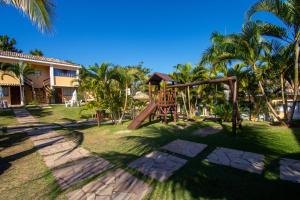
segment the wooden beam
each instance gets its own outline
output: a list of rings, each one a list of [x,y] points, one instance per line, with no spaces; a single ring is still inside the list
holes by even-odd
[[[179,88],[191,86],[201,85],[206,84],[217,83],[233,81],[235,81],[238,79],[234,76],[230,77],[222,78],[206,80],[193,82],[192,83],[180,84],[168,86],[168,88]]]

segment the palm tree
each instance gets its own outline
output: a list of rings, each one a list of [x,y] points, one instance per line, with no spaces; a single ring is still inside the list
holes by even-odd
[[[27,63],[26,63],[20,62],[22,63],[14,64],[7,64],[3,65],[1,70],[4,70],[4,73],[3,73],[1,78],[6,75],[19,79],[20,95],[21,104],[23,107],[24,103],[24,86],[25,80],[27,76],[35,73],[35,70]]]
[[[272,14],[282,21],[285,27],[281,27],[277,25],[268,23],[264,23],[263,26],[266,31],[264,34],[270,36],[274,36],[280,39],[289,44],[292,44],[294,48],[294,78],[293,82],[294,88],[294,94],[293,103],[289,117],[289,124],[293,118],[294,113],[296,105],[298,93],[299,93],[299,48],[300,26],[300,0],[285,0],[287,1],[279,0],[262,0],[253,5],[247,12],[247,20],[251,19],[252,16],[258,12],[267,12]]]
[[[261,92],[266,102],[269,109],[273,115],[278,121],[282,121],[276,111],[273,107],[271,102],[264,88],[262,77],[260,75],[260,60],[263,53],[265,49],[266,43],[260,34],[261,32],[260,26],[253,22],[249,22],[244,24],[242,29],[242,33],[236,34],[224,35],[217,33],[213,33],[212,38],[213,45],[204,53],[202,59],[202,63],[210,62],[217,63],[221,63],[233,61],[239,61],[243,64],[251,68],[255,75],[258,81],[258,85]]]
[[[46,31],[50,31],[52,27],[52,21],[51,19],[53,15],[53,11],[54,5],[52,1],[50,0],[0,0],[0,3],[5,3],[3,4],[11,5],[20,10],[29,17],[32,22],[35,23],[42,32]]]
[[[179,65],[175,66],[175,71],[172,75],[173,78],[180,83],[187,83],[192,81],[192,77],[193,73],[192,74],[193,66],[190,64],[177,64]],[[187,87],[187,99],[188,107],[187,109],[186,100],[186,95],[184,95],[183,91],[180,92],[186,112],[187,117],[191,117],[192,113],[191,108],[191,102],[190,91],[190,87]]]

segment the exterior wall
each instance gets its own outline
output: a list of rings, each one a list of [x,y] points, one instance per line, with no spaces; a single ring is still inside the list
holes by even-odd
[[[294,114],[293,119],[300,120],[300,101],[298,102],[297,103]],[[284,118],[284,112],[283,105],[279,105],[278,108],[278,113],[281,118]]]
[[[54,78],[50,87],[62,88],[74,88],[78,87],[78,83],[75,82],[77,78],[76,76],[73,77],[55,76],[50,77],[50,67],[51,65],[54,69],[69,70],[75,71],[77,76],[79,73],[79,68],[70,66],[61,66],[55,64],[49,63],[42,63],[27,61],[23,61],[31,64],[32,69],[33,67],[36,71],[36,73],[28,76],[27,78],[33,82],[33,86],[35,89],[37,95],[37,91],[43,90],[45,89],[43,83],[45,80],[49,79],[49,83],[51,83],[50,78]],[[14,77],[8,76],[7,75],[2,78],[1,77],[4,72],[0,71],[0,86],[19,86],[19,79]],[[25,85],[24,89],[25,97],[25,103],[30,103],[33,99],[33,95],[31,87],[29,88]],[[8,59],[0,58],[0,62],[17,64],[20,61],[17,59]],[[8,105],[11,105],[11,92],[9,87],[9,95],[4,97],[3,96],[3,100],[7,101]],[[69,100],[72,98],[72,95],[62,95],[62,102],[64,99]]]
[[[33,67],[36,71],[35,74],[30,75],[27,77],[33,81],[33,83],[34,88],[43,88],[43,81],[50,78],[50,75],[49,66],[33,65],[32,64],[32,69]]]
[[[0,85],[19,85],[19,79],[17,77],[13,77],[6,75],[3,76],[3,78],[2,80],[3,71],[0,71]]]
[[[58,76],[55,76],[54,74],[54,85],[52,86],[67,87],[77,87],[75,86],[79,84],[77,82],[76,84],[77,77]],[[55,71],[55,69],[66,70],[70,70],[74,71],[78,70],[77,68],[63,67],[57,66],[53,66]]]
[[[54,76],[54,86],[72,87],[76,86],[78,84],[75,82],[76,78],[70,77],[64,77],[58,76]]]

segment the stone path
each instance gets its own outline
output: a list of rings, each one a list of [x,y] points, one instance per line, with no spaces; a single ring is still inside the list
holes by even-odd
[[[159,181],[163,181],[167,180],[170,176],[172,176],[174,172],[180,168],[185,164],[186,164],[187,160],[182,159],[171,155],[169,154],[157,151],[154,151],[134,161],[128,165],[131,168],[133,168],[146,175],[150,177]]]
[[[196,130],[197,131],[193,132],[193,135],[201,136],[202,137],[206,137],[206,136],[215,134],[221,131],[224,128],[221,126],[209,126]]]
[[[284,158],[280,160],[280,179],[290,181],[297,183],[300,183],[300,161],[298,160],[296,160]]]
[[[162,149],[179,154],[189,157],[194,157],[205,149],[207,146],[206,144],[202,144],[189,141],[181,140],[178,139],[162,147]]]
[[[62,189],[64,189],[86,178],[94,176],[101,173],[110,168],[114,166],[102,158],[94,156],[88,151],[78,146],[75,141],[68,140],[63,136],[51,129],[43,129],[41,128],[37,130],[29,129],[27,133],[30,137],[38,151],[43,157],[43,159],[48,167],[50,168],[54,176]],[[16,117],[19,122],[29,124],[38,122],[27,110],[23,109],[14,109]]]
[[[264,157],[263,155],[249,152],[246,152],[238,150],[218,147],[212,153],[208,155],[207,160],[212,163],[228,166],[242,170],[255,173],[260,174],[263,172],[264,166]]]
[[[18,109],[13,109],[13,110],[18,122],[22,124],[37,123],[38,123],[38,120],[31,115],[26,109],[20,108],[16,108]]]
[[[114,166],[104,159],[99,157],[94,156],[88,151],[80,147],[77,147],[76,143],[72,141],[66,139],[55,131],[51,130],[36,130],[29,133],[34,144],[38,149],[39,153],[42,155],[45,162],[47,166],[51,169],[53,174],[63,190],[64,189],[86,178],[99,174]]]
[[[86,200],[91,199],[95,200],[99,199],[106,200],[141,200],[151,191],[151,187],[147,184],[140,180],[123,170],[119,169],[117,171],[111,172],[104,176],[90,183],[79,189],[74,191],[67,194],[67,197],[72,200]]]

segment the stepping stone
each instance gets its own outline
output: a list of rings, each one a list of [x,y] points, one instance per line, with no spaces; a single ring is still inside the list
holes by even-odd
[[[185,164],[186,164],[187,160],[182,159],[171,155],[169,154],[157,151],[154,151],[134,161],[128,165],[131,168],[133,168],[137,170],[143,174],[148,176],[159,181],[163,181],[167,180],[170,176],[172,176],[174,172],[180,168]]]
[[[221,131],[222,129],[223,131],[223,127],[221,126],[210,126],[206,127],[199,129],[194,132],[193,131],[193,135],[201,136],[202,137],[206,137],[206,136],[215,134]]]
[[[71,200],[94,199],[112,200],[110,199],[118,200],[116,199],[141,200],[151,191],[151,187],[147,184],[133,176],[127,172],[119,168],[117,171],[111,172],[104,176],[96,180],[89,183],[83,187],[67,194],[67,198]]]
[[[298,160],[296,160],[284,158],[280,160],[280,179],[290,181],[296,183],[300,183],[300,161]]]
[[[207,160],[212,163],[228,166],[242,170],[254,173],[260,174],[263,172],[264,166],[264,155],[248,152],[232,149],[217,147],[209,156],[208,154]]]
[[[179,154],[189,157],[194,157],[206,148],[207,146],[206,144],[202,144],[178,139],[162,147],[162,149]]]

